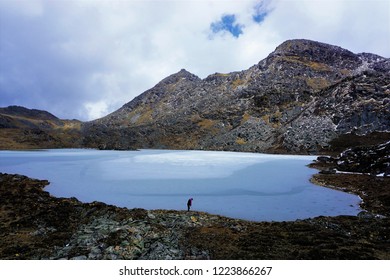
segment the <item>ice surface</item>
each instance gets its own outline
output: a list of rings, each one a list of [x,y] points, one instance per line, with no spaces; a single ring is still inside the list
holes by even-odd
[[[40,179],[47,179],[52,183],[45,189],[53,195],[59,197],[75,197],[84,202],[100,201],[122,207],[154,209],[172,209],[185,210],[188,197],[194,197],[192,209],[237,218],[260,221],[272,221],[292,220],[324,215],[355,215],[361,210],[358,205],[361,201],[357,196],[317,186],[310,183],[309,179],[316,171],[305,166],[316,157],[308,156],[295,156],[226,152],[188,151],[149,150],[135,151],[103,151],[79,149],[64,150],[24,151],[0,151],[0,172],[17,173]]]

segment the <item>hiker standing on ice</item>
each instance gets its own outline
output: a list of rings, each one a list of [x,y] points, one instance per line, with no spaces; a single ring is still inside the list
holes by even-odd
[[[192,207],[192,202],[193,198],[190,198],[187,203],[188,212],[189,210],[190,212],[191,205]]]

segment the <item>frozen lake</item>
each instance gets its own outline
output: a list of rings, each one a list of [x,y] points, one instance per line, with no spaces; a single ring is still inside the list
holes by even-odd
[[[317,171],[306,166],[316,158],[311,156],[296,156],[225,152],[153,150],[131,151],[105,151],[81,149],[62,149],[60,150],[23,151],[0,151],[0,172],[22,174],[33,178],[46,179],[52,183],[45,189],[57,197],[75,197],[84,202],[101,201],[106,203],[129,208],[162,209],[185,210],[188,198],[193,197],[193,210],[256,221],[285,221],[320,216],[355,215],[361,210],[359,206],[360,200],[357,196],[310,184],[309,179]]]

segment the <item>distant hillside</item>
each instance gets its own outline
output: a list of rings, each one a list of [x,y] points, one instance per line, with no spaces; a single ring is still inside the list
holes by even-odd
[[[184,69],[166,78],[118,110],[103,118],[83,124],[83,146],[105,149],[125,149],[148,148],[226,150],[237,151],[297,153],[315,153],[337,151],[356,144],[375,144],[390,139],[390,60],[374,54],[363,53],[356,54],[339,47],[308,40],[289,40],[280,45],[269,56],[247,70],[225,74],[215,73],[202,80]]]
[[[46,111],[39,110],[33,109],[28,109],[24,107],[20,106],[8,106],[10,107],[0,108],[0,114],[5,115],[13,116],[18,118],[22,118],[23,117],[27,119],[46,120],[60,121],[57,117],[50,113]]]
[[[22,149],[51,148],[80,147],[81,143],[81,133],[80,135],[81,122],[76,120],[62,120],[48,112],[39,110],[25,108],[18,106],[11,106],[4,108],[0,108],[0,149]]]

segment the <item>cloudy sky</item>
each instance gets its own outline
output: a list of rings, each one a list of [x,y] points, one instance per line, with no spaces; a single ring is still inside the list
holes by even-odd
[[[304,38],[341,46],[354,52],[370,52],[390,58],[390,0],[217,0],[213,1],[201,0],[137,0],[0,0],[0,107],[17,105],[49,111],[61,118],[91,120],[105,115],[117,109],[167,76],[184,68],[202,78],[216,72],[224,73],[246,69],[262,60],[280,44],[287,39]]]

